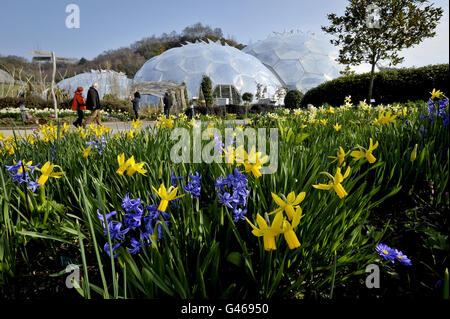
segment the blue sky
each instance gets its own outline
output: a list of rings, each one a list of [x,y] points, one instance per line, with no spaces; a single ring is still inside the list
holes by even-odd
[[[333,12],[343,14],[347,0],[229,0],[225,1],[209,0],[167,0],[163,1],[145,0],[48,0],[44,1],[2,0],[0,15],[0,55],[18,55],[31,59],[30,50],[35,49],[47,51],[54,50],[58,56],[79,58],[84,57],[91,59],[106,50],[127,46],[136,41],[153,34],[158,35],[164,32],[168,33],[172,31],[181,32],[185,26],[199,22],[215,27],[220,27],[225,35],[233,35],[237,41],[245,44],[266,38],[273,31],[281,32],[285,30],[298,29],[305,31],[320,31],[320,26],[329,24],[325,14]],[[418,66],[449,62],[449,5],[447,0],[431,1],[444,9],[444,15],[437,30],[438,34],[435,38],[426,40],[417,47],[402,51],[406,59],[404,66]],[[68,29],[65,25],[66,16],[65,7],[71,3],[79,5],[81,21],[79,29]],[[355,68],[359,71],[364,71],[368,66]]]

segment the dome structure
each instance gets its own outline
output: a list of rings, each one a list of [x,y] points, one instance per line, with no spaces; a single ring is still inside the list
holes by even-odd
[[[243,51],[256,57],[275,74],[284,86],[293,89],[297,89],[304,93],[310,89],[324,82],[340,76],[339,71],[343,69],[335,60],[338,55],[338,51],[329,41],[325,36],[319,35],[311,32],[291,31],[290,32],[276,33],[275,32],[266,39],[249,45],[243,49]]]
[[[7,72],[1,69],[0,70],[0,83],[14,83],[14,78]]]
[[[131,90],[132,80],[127,78],[125,74],[109,70],[91,70],[91,72],[82,73],[70,78],[65,79],[57,83],[56,86],[69,92],[73,93],[79,85],[84,88],[83,95],[86,97],[88,89],[92,86],[93,83],[98,83],[98,93],[101,100],[105,94],[113,94],[122,99],[127,99]]]
[[[153,81],[171,81],[180,84],[184,82],[187,88],[189,98],[198,97],[203,75],[209,76],[213,85],[213,89],[217,85],[234,85],[241,95],[246,92],[256,94],[258,82],[267,88],[267,95],[272,96],[281,84],[278,80],[258,59],[235,48],[227,45],[223,46],[218,42],[198,42],[196,43],[189,43],[181,47],[173,48],[164,52],[163,53],[148,60],[136,74],[134,78],[134,82]]]

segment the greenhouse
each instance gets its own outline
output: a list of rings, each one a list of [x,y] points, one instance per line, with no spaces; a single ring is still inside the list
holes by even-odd
[[[210,77],[214,87],[218,85],[232,85],[238,90],[241,95],[246,92],[255,93],[257,89],[257,84],[260,83],[267,88],[267,93],[272,96],[281,84],[278,80],[258,59],[235,48],[230,46],[223,46],[219,43],[211,42],[207,43],[203,42],[189,43],[181,47],[174,48],[148,60],[136,74],[134,78],[134,82],[153,81],[171,81],[177,83],[186,83],[189,98],[199,97],[199,88],[204,74]]]
[[[266,39],[249,45],[243,49],[243,51],[256,57],[275,74],[284,86],[290,89],[297,89],[304,93],[310,89],[322,83],[333,79],[339,76],[339,72],[342,68],[335,62],[337,55],[337,50],[329,41],[326,37],[311,32],[291,31],[292,32],[274,33]]]
[[[58,85],[56,86],[69,92],[74,92],[78,86],[84,87],[84,94],[87,94],[87,90],[91,87],[94,82],[99,84],[98,92],[101,99],[106,94],[113,94],[123,99],[128,98],[131,88],[132,80],[127,78],[125,74],[107,70],[91,70],[91,72],[83,73],[70,78],[65,79],[56,84]]]

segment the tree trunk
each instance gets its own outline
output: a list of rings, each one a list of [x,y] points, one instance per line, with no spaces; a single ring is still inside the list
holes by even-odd
[[[375,61],[372,65],[370,76],[370,79],[369,88],[367,101],[370,105],[371,103],[372,96],[373,90],[374,79],[375,67],[375,63],[376,65]]]

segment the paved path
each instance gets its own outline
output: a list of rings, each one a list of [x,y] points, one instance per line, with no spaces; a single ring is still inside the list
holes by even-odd
[[[2,133],[6,136],[11,136],[15,134],[17,135],[24,136],[24,134],[33,134],[38,128],[38,126],[30,126],[28,127],[19,127],[15,128],[5,127],[4,128],[0,127],[0,134]],[[103,122],[102,124],[105,126],[110,127],[112,132],[118,132],[128,130],[132,128],[131,121],[129,122]],[[243,120],[226,120],[225,123],[228,124],[235,123],[238,125],[247,124],[249,120],[245,119]],[[140,121],[144,124],[140,127],[149,127],[153,128],[156,121]],[[206,121],[203,121],[202,126],[205,125]],[[70,126],[73,127],[73,125]]]

